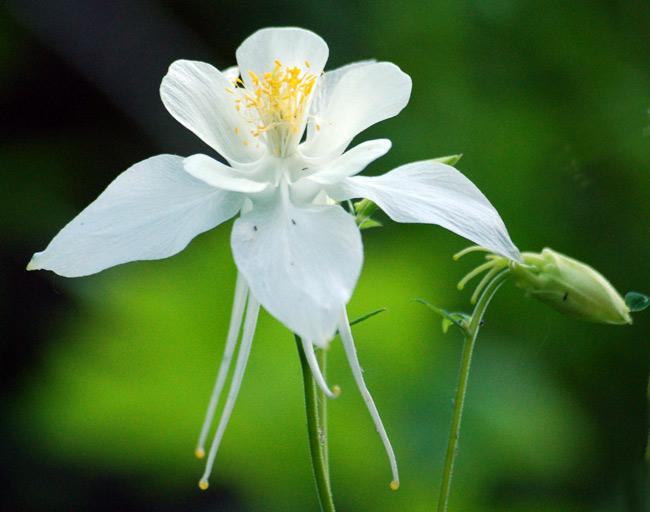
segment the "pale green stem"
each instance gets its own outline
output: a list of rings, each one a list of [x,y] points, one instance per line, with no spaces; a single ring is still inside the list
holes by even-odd
[[[484,313],[492,297],[497,290],[509,277],[508,271],[506,270],[499,274],[489,283],[476,305],[472,315],[466,328],[461,366],[458,385],[456,393],[444,468],[440,491],[437,512],[446,512],[448,504],[454,463],[457,449],[463,410],[473,350]]]
[[[329,481],[329,464],[328,441],[327,403],[327,398],[319,389],[318,396],[320,403],[319,417],[320,419],[320,438],[326,472]],[[326,377],[327,371],[327,349],[320,349],[319,362],[321,367],[321,371],[324,377]]]
[[[324,413],[325,411],[324,404],[319,412],[319,399],[322,404],[326,398],[318,388],[305,354],[300,337],[295,335],[298,350],[300,358],[302,371],[309,442],[312,465],[319,502],[322,512],[335,512],[330,483],[327,450]]]

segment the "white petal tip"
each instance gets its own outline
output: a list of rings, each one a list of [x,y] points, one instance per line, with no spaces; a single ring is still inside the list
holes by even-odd
[[[393,490],[398,490],[400,485],[399,481],[397,480],[393,480],[390,484],[390,488]]]
[[[38,260],[40,259],[39,256],[42,253],[37,253],[33,255],[26,268],[28,271],[35,270],[39,270],[43,267],[39,264]]]
[[[207,479],[201,479],[199,483],[199,488],[202,490],[207,490],[209,486]]]
[[[325,396],[330,399],[335,399],[339,397],[340,393],[340,387],[335,385],[336,386],[333,386],[331,390],[326,386],[326,384],[323,386],[317,382],[317,384]]]

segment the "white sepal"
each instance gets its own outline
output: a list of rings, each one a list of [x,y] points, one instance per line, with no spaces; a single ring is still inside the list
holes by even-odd
[[[506,228],[498,213],[488,200],[472,182],[456,169],[447,165],[430,161],[424,161],[405,165],[378,177],[350,177],[327,190],[334,199],[341,200],[359,197],[367,198],[374,202],[394,220],[398,222],[437,224],[458,234],[498,254],[521,262],[521,254],[511,240]]]
[[[119,264],[139,260],[149,260],[165,258],[180,252],[197,235],[212,228],[236,214],[243,202],[242,195],[214,188],[191,176],[183,170],[181,157],[170,155],[159,155],[136,164],[117,177],[100,196],[60,231],[44,251],[34,255],[27,269],[47,269],[67,277],[78,277],[93,274]]]
[[[236,265],[250,286],[251,291],[268,311],[301,338],[311,340],[321,348],[334,336],[340,310],[349,300],[361,272],[363,253],[360,234],[352,217],[339,206],[297,206],[291,203],[285,190],[277,200],[263,205],[255,205],[253,210],[236,220],[232,231],[231,244]]]

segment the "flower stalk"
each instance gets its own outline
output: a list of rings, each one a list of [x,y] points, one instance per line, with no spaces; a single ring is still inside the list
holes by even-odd
[[[511,277],[517,286],[525,290],[526,296],[534,298],[564,314],[585,321],[613,324],[632,324],[630,313],[643,310],[650,306],[650,298],[637,292],[631,292],[623,299],[604,276],[588,265],[547,248],[540,253],[522,253],[520,262],[497,255],[479,246],[471,246],[453,256],[455,260],[471,252],[487,252],[486,262],[468,273],[458,284],[459,291],[472,279],[485,272],[470,300],[476,305],[472,314],[450,313],[419,299],[415,300],[428,306],[443,317],[443,333],[452,325],[459,327],[465,336],[459,380],[455,399],[437,512],[447,512],[454,463],[456,454],[472,356],[478,333],[486,309],[494,294],[503,283]],[[646,450],[646,461],[650,465],[650,436]],[[650,403],[650,384],[647,397]]]
[[[299,336],[295,335],[296,343],[301,363],[308,433],[312,467],[319,501],[322,512],[335,512],[331,488],[329,472],[325,396],[318,388],[303,348],[303,343]],[[321,371],[325,373],[325,366]]]
[[[449,500],[454,463],[457,451],[461,422],[473,352],[479,329],[482,324],[482,319],[488,305],[498,288],[510,277],[508,271],[506,270],[498,274],[487,286],[477,303],[469,320],[464,320],[460,326],[464,333],[464,342],[462,359],[458,385],[455,398],[451,424],[440,491],[437,512],[446,512]]]

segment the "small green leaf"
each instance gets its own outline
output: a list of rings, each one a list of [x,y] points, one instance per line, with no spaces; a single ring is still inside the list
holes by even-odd
[[[445,335],[448,331],[448,329],[451,325],[455,325],[454,324],[450,319],[445,317],[445,318],[442,319],[442,330]]]
[[[377,205],[373,202],[367,199],[364,199],[354,204],[355,220],[358,226],[363,225],[377,209]],[[368,227],[375,227],[373,226],[365,226]]]
[[[443,318],[442,323],[442,327],[443,333],[446,333],[450,325],[455,325],[465,333],[467,332],[467,326],[471,315],[459,312],[450,313],[427,302],[427,301],[420,299],[413,299],[414,301],[419,302],[429,307]]]
[[[431,161],[441,163],[448,165],[453,166],[461,159],[462,155],[463,154],[458,154],[456,155],[452,155],[436,158],[429,161]]]
[[[354,325],[364,321],[376,315],[385,311],[388,309],[384,307],[384,308],[379,309],[364,315],[350,322],[350,326],[354,326]]]
[[[362,229],[360,230],[376,227],[383,227],[383,224],[373,219],[369,218],[365,220],[359,225],[359,229]]]
[[[640,293],[636,292],[629,292],[625,297],[625,303],[632,312],[641,311],[647,308],[650,304],[650,297]]]
[[[377,209],[377,205],[373,202],[368,199],[364,199],[355,203],[354,204],[354,209],[357,214],[368,212],[368,216]]]

